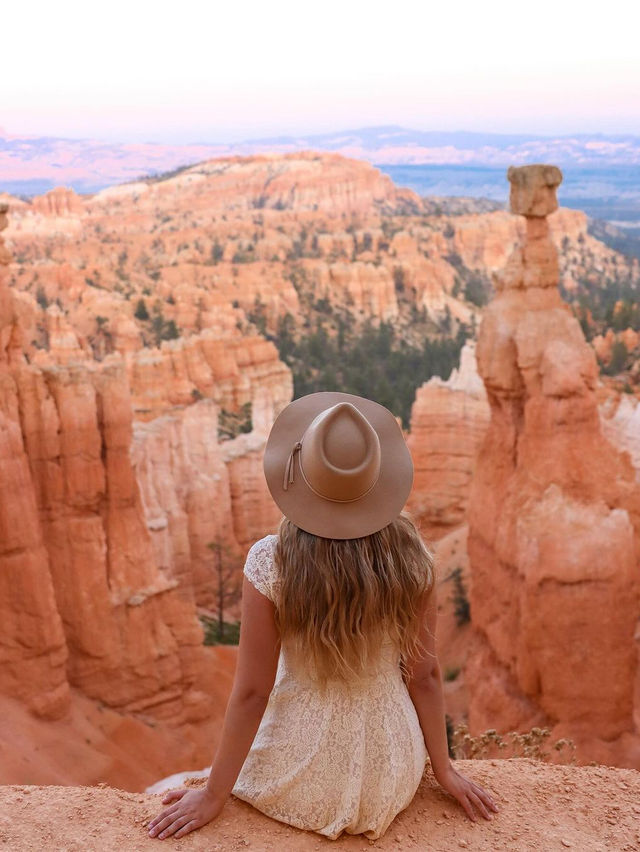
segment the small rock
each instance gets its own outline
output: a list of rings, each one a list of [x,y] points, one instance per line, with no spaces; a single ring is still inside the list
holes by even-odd
[[[563,846],[567,847],[571,847],[572,844],[567,840],[565,839],[561,839],[561,842]]]

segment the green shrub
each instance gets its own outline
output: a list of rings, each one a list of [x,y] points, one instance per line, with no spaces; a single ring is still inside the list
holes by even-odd
[[[611,358],[608,364],[602,368],[602,372],[608,375],[614,376],[623,371],[626,365],[627,359],[629,354],[626,346],[623,341],[615,341],[612,346],[611,354]]]
[[[134,316],[141,321],[147,321],[150,317],[144,299],[140,298],[137,303],[136,308],[134,312]]]
[[[462,579],[462,569],[459,566],[452,571],[450,576],[453,581],[453,593],[454,613],[458,626],[462,626],[466,623],[470,622],[470,604],[467,596],[467,592]]]
[[[221,409],[218,416],[218,439],[222,441],[235,438],[237,435],[251,432],[253,428],[252,421],[252,403],[248,401],[241,406],[239,411],[229,411],[225,409]]]
[[[448,667],[445,669],[443,677],[446,682],[451,682],[456,680],[461,670],[460,666],[455,666],[453,667]]]
[[[486,284],[480,276],[471,275],[466,282],[464,290],[464,295],[465,299],[478,307],[484,306],[489,301],[489,292]]]
[[[240,622],[223,622],[221,633],[220,625],[217,619],[213,619],[203,616],[199,616],[200,620],[204,630],[204,645],[217,645],[221,644],[228,645],[239,645]]]
[[[421,346],[410,345],[390,322],[374,323],[368,320],[358,327],[351,312],[335,310],[330,317],[316,314],[314,324],[310,320],[303,336],[296,337],[293,317],[280,319],[274,340],[281,358],[292,370],[294,382],[294,398],[318,391],[333,390],[364,396],[379,402],[401,418],[405,429],[409,426],[411,409],[417,388],[435,374],[446,379],[459,361],[460,351],[466,338],[466,329],[461,325],[457,337],[432,340],[425,337]],[[255,314],[248,317],[256,323]],[[418,320],[422,314],[415,312]]]
[[[45,311],[49,304],[49,301],[42,286],[39,286],[37,290],[36,297],[37,302]]]

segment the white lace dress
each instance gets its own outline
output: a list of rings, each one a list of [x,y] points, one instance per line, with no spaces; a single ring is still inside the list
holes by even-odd
[[[371,839],[380,838],[396,815],[411,803],[422,776],[427,754],[417,715],[400,672],[397,655],[390,648],[379,671],[365,684],[355,688],[335,683],[321,695],[311,682],[295,677],[287,664],[286,653],[281,653],[274,686],[253,744],[233,789],[233,794],[271,817],[300,828],[313,830],[335,840],[343,831],[352,834],[363,833]],[[278,536],[272,535],[259,540],[249,552],[243,571],[255,588],[275,602],[279,590],[273,555]]]

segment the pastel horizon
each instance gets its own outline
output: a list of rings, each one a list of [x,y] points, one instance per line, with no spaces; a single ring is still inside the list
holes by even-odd
[[[539,0],[534,11],[497,0],[478,6],[465,1],[450,8],[416,7],[405,0],[395,3],[392,13],[382,14],[358,1],[347,5],[328,0],[320,13],[301,9],[290,0],[276,0],[267,7],[229,7],[203,10],[196,0],[184,0],[179,9],[155,9],[152,22],[143,6],[114,0],[96,28],[79,0],[63,0],[38,12],[38,26],[33,25],[33,9],[13,4],[7,14],[7,31],[29,33],[29,61],[25,61],[22,41],[14,39],[5,44],[5,66],[20,70],[0,83],[0,122],[10,134],[86,137],[125,142],[150,141],[165,143],[232,142],[258,136],[331,132],[344,128],[394,123],[419,129],[548,134],[600,133],[640,133],[640,58],[624,1],[611,0],[606,12]]]

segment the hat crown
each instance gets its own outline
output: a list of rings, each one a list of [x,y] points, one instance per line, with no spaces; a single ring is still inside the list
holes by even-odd
[[[302,438],[300,453],[300,468],[309,488],[324,499],[340,502],[350,502],[361,498],[376,484],[380,471],[381,457],[380,442],[376,431],[367,419],[355,406],[348,402],[341,402],[322,411],[309,425]]]
[[[381,529],[398,517],[409,495],[413,478],[413,465],[401,428],[391,411],[373,400],[337,391],[323,391],[301,397],[291,402],[280,412],[273,425],[265,449],[263,464],[268,487],[275,502],[290,522],[311,534],[330,539],[352,539],[370,535]]]

